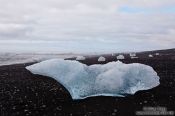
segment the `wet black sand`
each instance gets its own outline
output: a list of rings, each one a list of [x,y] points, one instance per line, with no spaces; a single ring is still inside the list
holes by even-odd
[[[142,110],[143,107],[166,107],[168,110],[175,111],[175,48],[170,50],[157,51],[147,52],[143,52],[138,54],[139,59],[130,59],[128,54],[125,54],[126,59],[121,61],[126,63],[130,63],[135,62],[146,64],[152,66],[157,73],[160,77],[160,85],[153,89],[145,91],[139,91],[134,95],[130,95],[124,98],[116,97],[96,97],[88,98],[83,100],[79,100],[73,101],[70,96],[67,90],[61,85],[53,79],[48,77],[38,76],[40,75],[34,75],[25,69],[24,67],[34,63],[23,64],[4,66],[0,66],[0,116],[29,116],[78,116],[130,116],[135,115],[135,112]],[[88,65],[99,63],[97,62],[98,56],[90,56],[86,60],[82,62]],[[105,63],[116,60],[116,56],[106,55],[102,55],[107,58],[107,62],[100,62]],[[160,55],[155,57],[149,59],[148,54],[154,54],[159,51]],[[73,58],[69,60],[75,60]]]

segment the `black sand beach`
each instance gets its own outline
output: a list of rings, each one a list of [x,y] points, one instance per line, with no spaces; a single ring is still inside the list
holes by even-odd
[[[67,90],[55,80],[49,77],[45,77],[31,74],[25,67],[34,63],[20,64],[4,66],[0,66],[0,116],[129,116],[136,115],[138,111],[142,111],[144,107],[151,107],[156,108],[158,107],[163,108],[167,108],[167,111],[175,111],[175,49],[171,49],[169,50],[165,50],[136,53],[139,58],[135,59],[131,59],[128,54],[124,54],[126,59],[120,61],[127,63],[140,63],[149,65],[153,67],[158,74],[160,78],[160,85],[157,87],[150,90],[142,91],[137,92],[135,95],[129,95],[123,98],[119,97],[103,97],[103,96],[88,98],[83,100],[79,100],[73,101],[70,96]],[[90,65],[100,63],[100,64],[109,62],[116,61],[116,56],[107,55],[103,55],[108,60],[104,62],[98,62],[97,60],[99,56],[87,56],[86,60],[81,62]],[[148,57],[149,54],[153,54],[153,58]],[[73,60],[76,58],[66,59],[69,60]],[[156,57],[155,53],[160,53]]]

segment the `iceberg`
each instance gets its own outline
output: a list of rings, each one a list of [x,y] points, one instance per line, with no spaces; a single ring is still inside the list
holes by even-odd
[[[157,56],[161,55],[159,53],[155,53],[156,57]]]
[[[130,53],[130,55],[129,53],[130,57],[136,57],[136,53]]]
[[[81,61],[85,60],[87,59],[83,56],[78,56],[77,55],[76,60]]]
[[[118,55],[117,58],[119,60],[125,59],[126,58],[122,55]]]
[[[154,56],[151,54],[147,55],[151,58]]]
[[[159,80],[159,76],[157,74],[153,69],[153,68],[147,65],[136,63],[129,64],[125,64],[119,61],[114,62],[110,62],[106,64],[96,64],[88,66],[77,61],[66,60],[60,59],[53,59],[49,60],[43,61],[42,62],[34,64],[30,66],[28,66],[25,68],[31,72],[31,73],[46,76],[51,77],[57,81],[65,87],[69,92],[73,100],[80,99],[84,99],[88,97],[97,96],[118,96],[123,97],[127,95],[128,94],[133,94],[138,91],[141,90],[147,90],[155,87],[159,85],[160,84]]]
[[[105,62],[106,60],[106,58],[102,56],[101,55],[98,59],[98,62]]]

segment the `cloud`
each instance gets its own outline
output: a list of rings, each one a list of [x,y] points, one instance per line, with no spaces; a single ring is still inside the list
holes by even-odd
[[[78,0],[71,1],[73,0],[37,0],[33,1],[29,0],[16,0],[10,1],[4,0],[0,0],[0,44],[2,39],[15,40],[19,40],[23,41],[25,40],[60,41],[73,41],[76,43],[83,44],[80,49],[83,49],[83,45],[87,43],[93,43],[94,41],[98,44],[97,49],[103,49],[103,47],[110,50],[119,45],[120,47],[116,49],[123,49],[123,48],[118,44],[122,44],[127,49],[131,49],[131,45],[138,46],[138,49],[144,49],[149,46],[153,47],[155,42],[157,47],[157,48],[174,47],[175,43],[174,35],[175,25],[174,21],[175,19],[175,12],[173,4],[175,5],[175,0],[131,0],[112,0],[108,1],[104,0],[90,0],[86,1]],[[110,44],[112,44],[117,44],[114,46]]]

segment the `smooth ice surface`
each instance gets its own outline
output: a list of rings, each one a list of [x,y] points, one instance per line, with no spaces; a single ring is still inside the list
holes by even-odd
[[[53,59],[45,61],[26,67],[26,68],[34,74],[40,74],[38,75],[48,76],[53,78],[63,85],[69,92],[73,99],[83,99],[92,96],[124,96],[128,94],[133,94],[136,92],[140,90],[145,90],[150,89],[159,85],[159,77],[158,77],[156,72],[154,71],[152,67],[142,64],[135,63],[131,64],[125,64],[119,61],[115,62],[111,62],[103,65],[99,64],[88,66],[77,61],[73,61],[58,59]]]

